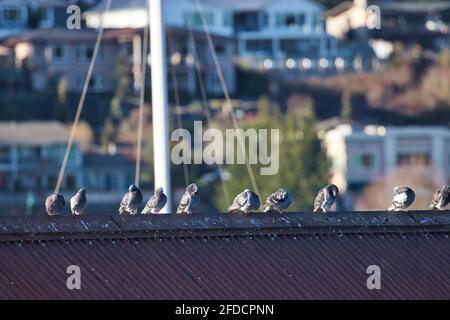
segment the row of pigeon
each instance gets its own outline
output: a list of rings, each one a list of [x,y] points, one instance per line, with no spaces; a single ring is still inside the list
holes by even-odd
[[[259,195],[248,189],[246,189],[236,196],[228,209],[228,212],[240,212],[247,213],[257,211],[261,206]],[[338,187],[332,183],[323,188],[318,192],[314,202],[314,212],[323,212],[327,213],[332,211],[332,207],[336,200],[339,194]],[[276,212],[283,213],[290,205],[292,201],[292,194],[286,189],[279,189],[270,195],[267,199],[263,207],[265,212]],[[119,209],[119,214],[136,214],[143,201],[143,195],[137,186],[131,185],[121,201]],[[193,183],[187,187],[181,199],[177,209],[177,214],[192,214],[198,206],[200,202],[200,197],[197,185]],[[392,203],[387,211],[396,211],[405,210],[412,205],[415,199],[415,193],[410,187],[395,187],[393,191],[394,195]],[[167,202],[167,198],[162,188],[157,188],[153,196],[151,196],[141,213],[144,214],[157,214],[163,209]],[[46,198],[45,205],[46,211],[48,215],[58,215],[63,214],[65,207],[65,201],[63,195],[54,193]],[[450,185],[444,185],[441,189],[437,190],[433,197],[431,204],[429,208],[435,210],[444,210],[450,201]],[[70,206],[72,214],[77,215],[84,214],[87,203],[86,189],[80,189],[70,200]]]

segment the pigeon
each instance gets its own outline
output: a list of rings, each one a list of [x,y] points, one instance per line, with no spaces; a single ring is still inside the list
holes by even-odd
[[[264,212],[274,211],[278,211],[280,214],[284,210],[288,208],[292,201],[292,197],[290,192],[286,189],[279,189],[273,193],[266,199]]]
[[[320,212],[318,211],[324,212],[326,213],[331,212],[331,208],[337,198],[339,194],[339,190],[337,186],[333,184],[329,184],[320,190],[317,195],[314,202],[314,212]]]
[[[75,215],[79,215],[83,214],[86,207],[87,202],[87,198],[86,195],[87,191],[83,188],[82,188],[70,199],[71,212]]]
[[[253,210],[257,210],[260,206],[261,205],[259,197],[257,194],[248,189],[245,189],[244,191],[239,194],[235,197],[233,202],[229,208],[228,209],[229,213],[237,211],[241,211],[245,213],[249,213]]]
[[[138,187],[134,185],[130,185],[128,191],[124,196],[120,204],[119,210],[119,214],[136,214],[137,212],[138,207],[139,207],[143,200],[143,196],[141,192],[138,188]]]
[[[391,205],[388,209],[388,211],[396,211],[405,210],[414,202],[415,198],[415,194],[413,190],[411,188],[407,187],[400,187],[396,186],[393,190],[394,197]]]
[[[177,214],[192,214],[194,208],[198,205],[200,201],[200,197],[198,193],[198,188],[196,184],[192,183],[187,187],[185,192],[180,201],[179,205],[177,209]]]
[[[161,187],[156,189],[154,194],[148,201],[146,205],[141,213],[144,214],[155,214],[159,213],[161,209],[163,209],[167,202],[167,198],[163,191],[163,187],[162,189]]]
[[[65,206],[65,202],[64,197],[62,194],[57,194],[55,193],[50,195],[46,198],[45,205],[46,211],[48,215],[62,215],[64,211]]]
[[[450,202],[450,185],[444,185],[441,189],[437,190],[433,197],[432,202],[430,206],[430,209],[435,210],[445,210],[445,208]]]

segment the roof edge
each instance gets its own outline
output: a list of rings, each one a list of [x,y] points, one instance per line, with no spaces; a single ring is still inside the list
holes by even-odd
[[[84,239],[162,238],[171,237],[206,237],[276,235],[347,234],[388,233],[423,233],[439,232],[450,233],[450,212],[411,211],[403,213],[395,214],[383,212],[354,212],[329,214],[305,213],[267,214],[256,213],[247,215],[241,214],[195,214],[187,216],[176,215],[140,215],[134,216],[112,215],[59,216],[6,216],[0,217],[0,241],[55,240]]]

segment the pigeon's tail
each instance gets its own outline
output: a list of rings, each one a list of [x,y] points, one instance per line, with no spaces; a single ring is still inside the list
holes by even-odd
[[[263,208],[264,208],[264,212],[268,212],[272,210],[271,206],[269,205],[264,205]]]

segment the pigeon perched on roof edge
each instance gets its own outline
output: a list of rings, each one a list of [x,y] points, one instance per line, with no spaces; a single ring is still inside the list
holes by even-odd
[[[124,196],[120,204],[119,210],[119,214],[137,214],[137,210],[142,202],[143,200],[143,196],[141,192],[138,187],[133,184],[129,186],[129,188],[127,193]]]
[[[391,206],[386,210],[389,211],[396,211],[405,210],[410,206],[411,206],[415,199],[415,194],[413,190],[411,188],[402,186],[402,187],[397,186],[393,188],[393,192],[394,196]]]
[[[260,199],[258,195],[252,191],[248,189],[245,189],[244,191],[239,194],[234,198],[233,202],[228,209],[229,213],[237,211],[240,211],[246,213],[257,210],[261,205]]]
[[[278,189],[278,190],[272,193],[266,200],[264,207],[265,207],[264,212],[275,211],[277,211],[282,214],[283,210],[284,210],[288,208],[292,201],[292,196],[290,192],[286,189]]]
[[[86,195],[87,191],[83,188],[82,188],[70,199],[71,213],[75,215],[79,215],[83,214],[87,204],[87,199]]]
[[[446,184],[448,185],[444,185],[441,189],[437,190],[433,197],[431,204],[429,208],[433,210],[445,210],[445,208],[450,202],[450,185]]]
[[[319,191],[315,199],[314,204],[314,212],[320,212],[318,211],[329,213],[327,212],[331,212],[331,208],[337,198],[339,194],[339,190],[337,186],[333,184],[329,184],[320,190]]]
[[[196,184],[192,182],[186,189],[186,190],[181,199],[179,205],[177,209],[177,214],[192,214],[195,207],[197,207],[200,201],[200,196],[198,193],[198,188]]]
[[[144,214],[157,214],[163,209],[167,202],[167,196],[163,193],[163,188],[159,187],[155,191],[154,195],[150,197],[150,198],[141,213]]]
[[[56,193],[49,195],[46,199],[45,204],[45,208],[48,215],[61,215],[64,213],[65,205],[65,200],[63,195],[61,194],[54,194]]]

